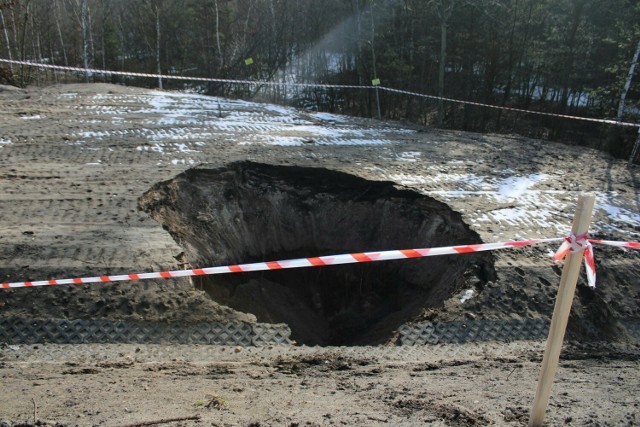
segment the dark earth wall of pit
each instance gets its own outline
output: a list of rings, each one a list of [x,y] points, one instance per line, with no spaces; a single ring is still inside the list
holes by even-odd
[[[291,167],[242,162],[215,169],[200,168],[189,170],[168,181],[158,183],[140,198],[140,206],[162,225],[184,249],[186,257],[192,268],[357,252],[444,246],[481,242],[480,238],[447,205],[415,192],[398,188],[391,182],[369,181],[349,174],[318,168]],[[213,299],[234,309],[255,314],[259,322],[286,323],[291,327],[293,340],[310,345],[376,344],[392,340],[398,327],[420,315],[424,309],[441,306],[444,301],[463,288],[470,279],[481,284],[495,279],[492,255],[484,253],[349,265],[198,277],[194,279],[194,285],[204,288]]]

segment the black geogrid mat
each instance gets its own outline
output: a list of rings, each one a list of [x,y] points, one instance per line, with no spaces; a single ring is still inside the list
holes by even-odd
[[[193,344],[252,346],[279,345],[292,345],[290,328],[284,324],[267,324],[221,323],[217,322],[188,324],[96,319],[80,319],[76,320],[50,319],[0,318],[0,343],[13,344],[35,344],[39,343],[70,344],[102,343]],[[430,322],[402,325],[399,329],[399,344],[405,346],[447,344],[456,344],[493,341],[500,342],[531,340],[543,340],[547,338],[550,322],[546,319],[514,319],[496,320],[476,319],[467,321]],[[622,323],[630,337],[640,340],[640,321],[626,321]]]
[[[79,319],[75,320],[55,319],[0,318],[0,341],[9,344],[27,344],[44,343],[67,344],[104,343],[161,343],[229,345],[248,346],[274,344],[290,344],[290,330],[287,325],[281,324],[203,323],[190,324],[94,319]]]
[[[399,328],[400,338],[400,344],[405,345],[443,344],[494,341],[539,340],[546,339],[551,321],[543,319],[533,319],[481,320],[457,321],[434,323],[429,322],[403,325]]]

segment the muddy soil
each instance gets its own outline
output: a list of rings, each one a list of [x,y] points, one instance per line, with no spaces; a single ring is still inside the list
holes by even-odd
[[[56,86],[23,90],[0,88],[0,282],[19,281],[178,269],[197,262],[160,224],[138,208],[139,198],[157,183],[167,181],[192,168],[215,169],[246,160],[271,165],[324,168],[375,181],[388,181],[448,205],[482,241],[564,236],[568,232],[578,192],[596,192],[597,201],[591,236],[613,240],[640,240],[640,171],[597,151],[511,136],[444,131],[281,108],[268,105],[100,84]],[[252,359],[222,363],[223,378],[214,372],[219,354],[196,360],[195,375],[179,373],[180,349],[167,348],[172,360],[147,360],[167,367],[154,370],[135,362],[135,348],[105,353],[107,366],[96,366],[94,361],[66,367],[70,356],[45,346],[32,351],[58,355],[53,358],[12,359],[13,348],[3,349],[1,393],[12,398],[0,404],[0,419],[33,422],[32,396],[42,418],[67,425],[117,425],[200,412],[207,425],[305,425],[350,425],[439,423],[443,425],[520,425],[531,398],[536,367],[526,354],[512,353],[513,363],[482,356],[472,363],[456,365],[455,356],[441,354],[444,365],[422,370],[409,359],[394,364],[383,357],[371,369],[359,358],[345,361],[349,369],[339,367],[351,347],[337,348],[329,360],[330,370],[296,359],[295,347],[278,356],[264,353],[262,368]],[[254,322],[257,315],[225,306],[185,279],[90,286],[66,286],[31,289],[0,290],[0,316],[36,318],[103,318],[192,322],[216,320]],[[496,280],[481,280],[477,274],[465,274],[447,299],[414,315],[413,320],[549,318],[561,269],[548,259],[555,247],[541,246],[492,253]],[[608,360],[606,354],[587,350],[587,362],[566,362],[552,406],[552,424],[632,425],[637,422],[637,360]],[[597,246],[598,288],[590,291],[581,277],[570,323],[571,334],[581,340],[634,341],[620,322],[640,319],[638,253]],[[283,371],[278,368],[279,357],[293,357],[296,367]],[[119,354],[131,355],[133,363],[119,369]],[[140,411],[131,412],[131,401],[141,401]],[[85,355],[97,350],[81,347]]]

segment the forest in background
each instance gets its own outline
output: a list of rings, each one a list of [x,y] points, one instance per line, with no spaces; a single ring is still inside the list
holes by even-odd
[[[640,3],[634,0],[152,0],[0,0],[0,58],[111,70],[236,79],[370,86],[378,78],[383,86],[426,94],[545,112],[617,119],[623,93],[626,107],[621,118],[626,121],[638,121],[640,105],[640,84],[636,78],[625,92],[632,60],[640,48]],[[636,129],[527,115],[374,90],[276,87],[194,83],[191,87],[207,94],[258,99],[331,112],[382,118],[480,132],[512,132],[534,137],[556,139],[597,147],[620,157],[628,156],[636,137]],[[1,64],[15,84],[24,85],[57,79],[58,75],[36,72],[33,68]],[[152,87],[184,88],[185,82],[112,77],[108,81]],[[101,76],[91,76],[92,80],[103,81]]]

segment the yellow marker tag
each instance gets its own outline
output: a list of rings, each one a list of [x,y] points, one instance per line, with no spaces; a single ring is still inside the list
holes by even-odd
[[[372,80],[372,85],[377,86],[381,84],[381,82],[379,78],[377,78]]]
[[[245,65],[252,65],[254,63],[253,58],[249,58],[245,59]]]

